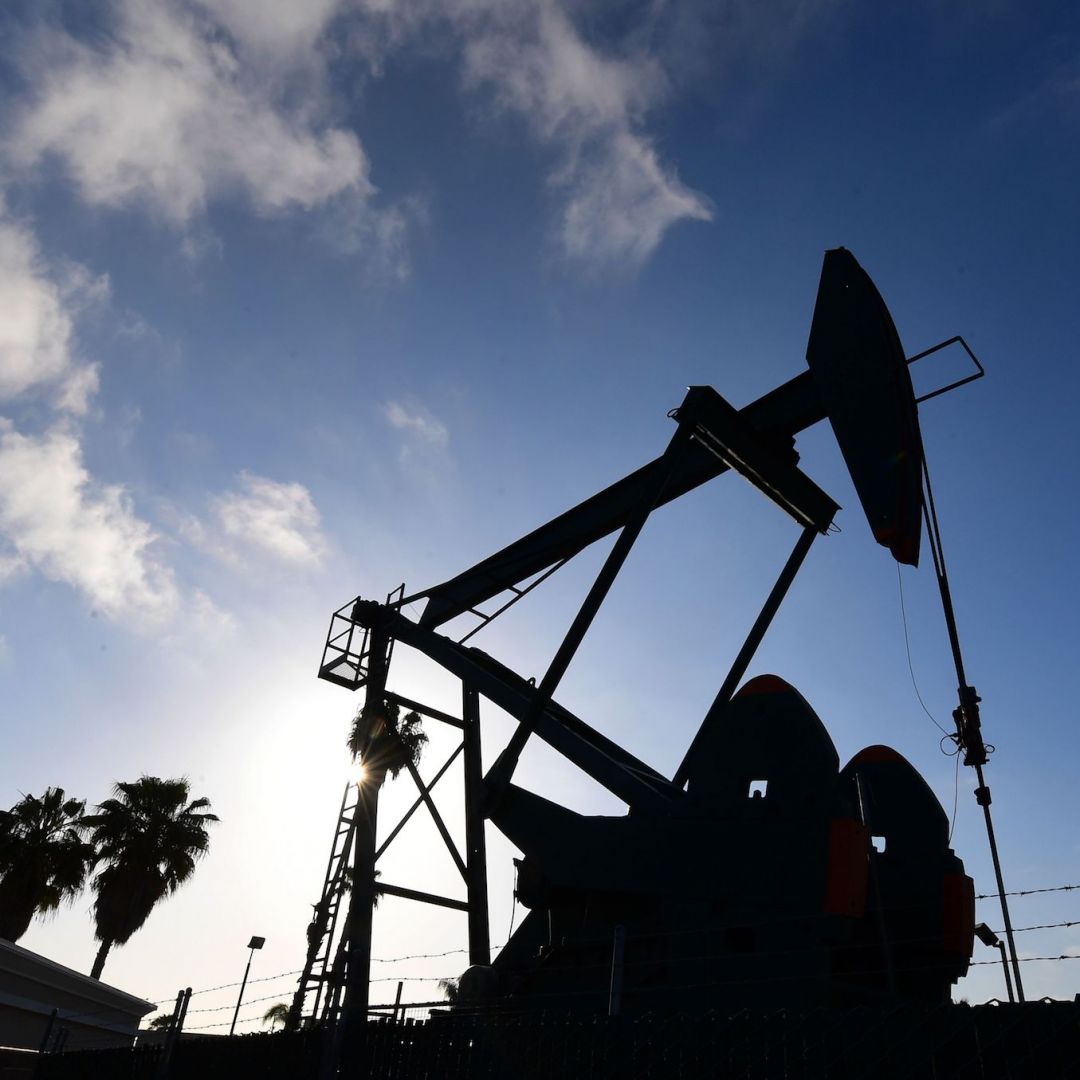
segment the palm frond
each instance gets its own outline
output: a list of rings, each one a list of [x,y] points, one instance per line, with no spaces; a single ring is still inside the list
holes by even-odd
[[[384,701],[380,703],[365,702],[354,718],[347,741],[353,760],[360,759],[364,765],[376,775],[389,774],[392,779],[409,764],[417,765],[423,747],[429,740],[421,728],[421,719],[418,713],[411,712],[401,719],[398,704]]]
[[[34,917],[52,914],[64,903],[72,902],[82,889],[95,859],[95,847],[84,839],[87,826],[83,812],[85,801],[66,798],[63,788],[49,787],[42,796],[24,795],[10,810],[0,812],[0,935],[14,941],[25,932]]]
[[[190,786],[186,778],[165,779],[145,775],[140,780],[115,784],[116,798],[105,800],[89,818],[101,868],[94,879],[96,936],[99,940],[123,944],[143,925],[156,904],[190,879],[198,861],[209,849],[207,826],[220,820],[209,811],[210,803],[204,796],[189,802]]]

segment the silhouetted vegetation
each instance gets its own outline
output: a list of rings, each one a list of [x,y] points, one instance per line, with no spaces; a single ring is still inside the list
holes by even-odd
[[[95,846],[86,839],[85,800],[66,799],[63,788],[49,787],[41,798],[27,794],[8,811],[0,811],[0,936],[15,942],[26,932],[33,918],[54,912],[65,902],[70,903],[83,889],[95,858]]]
[[[278,1023],[284,1024],[288,1018],[289,1010],[288,1004],[284,1002],[277,1002],[268,1008],[263,1015],[262,1020],[263,1025],[270,1024],[273,1032]]]
[[[106,865],[94,878],[96,939],[101,942],[90,976],[99,978],[111,946],[124,943],[142,927],[156,904],[179,888],[193,874],[197,860],[209,849],[208,825],[219,820],[209,811],[210,803],[206,797],[189,802],[190,788],[186,778],[166,780],[146,775],[133,783],[117,783],[114,797],[99,805],[97,815],[87,816],[100,861]]]
[[[384,702],[378,706],[369,708],[367,704],[358,711],[350,729],[347,745],[354,761],[360,760],[373,780],[380,784],[387,773],[393,779],[408,764],[416,765],[423,747],[429,740],[421,728],[421,717],[415,712],[409,712],[402,718],[397,704]]]

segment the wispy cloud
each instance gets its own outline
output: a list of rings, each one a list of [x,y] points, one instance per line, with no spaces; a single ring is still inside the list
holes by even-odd
[[[183,231],[185,251],[206,248],[205,210],[214,199],[242,197],[259,213],[324,209],[348,249],[371,255],[390,277],[406,277],[408,232],[423,219],[414,196],[377,206],[369,161],[356,133],[338,120],[330,72],[333,59],[349,58],[355,82],[381,72],[388,58],[411,46],[449,43],[463,53],[465,88],[489,94],[496,109],[515,114],[554,157],[548,178],[560,208],[553,234],[561,253],[576,263],[595,267],[636,266],[647,260],[674,223],[711,218],[709,200],[684,184],[658,151],[648,129],[650,114],[668,97],[668,81],[658,54],[642,46],[643,35],[602,47],[588,40],[575,21],[575,9],[559,0],[161,0],[113,0],[104,8],[108,32],[80,41],[50,22],[18,47],[31,99],[16,115],[5,147],[9,159],[26,170],[55,158],[87,203],[115,207],[146,206]]]
[[[268,557],[280,563],[301,567],[314,567],[321,563],[328,544],[321,530],[321,518],[309,491],[304,485],[294,482],[279,482],[244,471],[237,477],[237,487],[213,498],[208,519],[188,518],[180,526],[187,539],[197,547],[228,563],[239,565],[248,562],[253,554]]]
[[[9,158],[25,171],[48,159],[58,160],[83,200],[95,206],[148,208],[185,233],[185,250],[204,249],[206,229],[201,220],[211,200],[240,197],[263,215],[333,205],[356,221],[378,217],[369,200],[375,194],[364,149],[353,131],[328,121],[323,112],[327,62],[314,45],[338,5],[331,2],[255,4],[242,0],[196,3],[173,0],[115,0],[105,8],[109,30],[83,41],[50,24],[20,43],[20,58],[31,93],[29,102],[17,115],[5,147]],[[372,222],[364,235],[376,245],[384,233]]]
[[[435,450],[445,450],[449,443],[449,432],[445,425],[426,408],[414,402],[405,405],[397,401],[388,401],[383,406],[383,413],[387,421],[393,428],[404,432],[412,438]]]
[[[0,400],[16,407],[26,398],[40,397],[51,407],[44,429],[36,433],[19,430],[11,419],[0,417],[0,585],[20,574],[34,573],[78,590],[98,614],[137,630],[186,634],[198,640],[220,637],[231,624],[231,617],[217,608],[205,593],[183,591],[164,555],[162,537],[137,511],[125,486],[94,478],[84,463],[82,426],[74,419],[85,415],[99,386],[99,366],[79,359],[76,330],[80,315],[108,301],[108,279],[71,262],[46,260],[29,225],[3,216],[0,201]]]
[[[74,586],[105,616],[141,627],[164,624],[176,614],[182,601],[172,570],[161,561],[157,549],[158,534],[136,512],[125,487],[96,482],[86,470],[77,438],[62,426],[38,436],[22,435],[6,420],[0,424],[0,534],[11,558],[51,580]]]
[[[557,234],[563,253],[579,263],[608,268],[640,264],[647,260],[671,226],[682,220],[708,221],[713,216],[707,198],[682,184],[673,167],[664,165],[644,128],[647,112],[664,98],[668,84],[657,59],[641,51],[625,56],[605,55],[582,36],[557,0],[540,0],[536,3],[494,3],[474,6],[465,26],[466,79],[471,86],[491,88],[498,106],[520,114],[539,139],[556,149],[560,159],[549,180],[564,200]]]
[[[447,425],[426,407],[414,399],[409,398],[403,401],[391,400],[382,404],[382,414],[389,426],[399,433],[398,464],[403,473],[413,481],[425,487],[433,487],[444,481],[453,467],[453,460],[450,454],[450,433]]]
[[[68,264],[56,269],[48,266],[30,229],[24,224],[3,216],[3,206],[0,202],[0,401],[8,401],[35,389],[49,389],[58,408],[76,414],[84,413],[97,386],[98,372],[95,364],[81,363],[75,358],[73,312],[85,303],[99,300],[107,290],[107,280],[93,277],[83,268]]]

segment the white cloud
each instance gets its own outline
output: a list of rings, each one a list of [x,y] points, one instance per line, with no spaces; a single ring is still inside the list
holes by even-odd
[[[24,225],[0,216],[0,401],[10,400],[36,388],[52,387],[59,409],[79,414],[84,413],[97,386],[97,365],[80,365],[75,358],[73,314],[87,304],[101,301],[108,291],[107,278],[93,278],[84,268],[69,263],[56,272],[48,266],[31,231]]]
[[[317,55],[316,47],[331,21],[344,5],[341,0],[220,0],[198,0],[200,6],[212,13],[225,26],[236,41],[252,56],[278,64],[303,64],[307,58]]]
[[[51,580],[76,587],[104,616],[141,627],[153,627],[172,619],[181,603],[172,571],[157,557],[157,535],[150,525],[138,517],[126,490],[121,485],[106,485],[93,480],[83,464],[80,444],[71,432],[59,426],[38,437],[19,434],[8,421],[0,423],[0,534],[13,557]]]
[[[703,198],[680,183],[674,175],[662,166],[653,147],[643,137],[624,131],[611,136],[603,151],[577,164],[567,184],[568,195],[559,236],[566,253],[579,261],[613,266],[625,259],[636,266],[645,262],[655,250],[667,229],[680,220],[709,220],[712,216]]]
[[[187,616],[185,629],[190,636],[201,642],[220,643],[234,636],[237,629],[235,618],[230,613],[220,609],[206,593],[201,590],[195,590],[191,596],[187,608]]]
[[[450,434],[447,426],[428,409],[413,399],[406,402],[388,401],[382,405],[383,417],[390,426],[400,433],[401,439],[398,451],[398,464],[403,473],[416,483],[433,489],[443,484],[455,465],[449,452]]]
[[[10,579],[14,578],[26,569],[26,563],[22,558],[15,554],[0,550],[0,585],[4,584]]]
[[[301,566],[317,566],[321,561],[327,546],[320,527],[320,516],[308,489],[300,483],[279,482],[244,471],[239,474],[237,489],[223,493],[212,500],[210,521],[189,517],[181,522],[181,531],[193,545],[226,562],[240,564],[245,561],[245,555],[255,551],[283,563]]]
[[[667,81],[657,57],[644,50],[601,49],[586,40],[560,0],[164,0],[112,0],[110,26],[87,44],[58,29],[38,29],[34,46],[19,47],[32,101],[17,115],[7,146],[12,160],[29,168],[50,157],[60,161],[84,200],[100,206],[148,206],[185,231],[185,249],[206,249],[203,213],[212,199],[241,195],[260,213],[330,208],[335,233],[349,250],[376,256],[375,267],[398,279],[408,275],[405,239],[416,218],[410,199],[376,209],[368,160],[355,132],[333,121],[331,63],[345,56],[355,83],[382,70],[387,58],[409,45],[449,42],[463,51],[466,87],[490,91],[497,109],[515,113],[556,156],[549,180],[560,201],[555,237],[565,256],[588,266],[637,266],[649,257],[673,223],[711,218],[708,200],[682,183],[645,131],[648,114],[667,94]]]
[[[39,31],[35,48],[25,50],[24,65],[34,99],[16,123],[8,147],[15,160],[28,167],[51,155],[60,159],[86,202],[110,206],[145,203],[181,226],[201,214],[212,196],[242,192],[260,212],[313,207],[344,194],[363,199],[373,193],[364,152],[353,132],[320,123],[304,107],[285,108],[273,71],[248,62],[207,9],[217,10],[228,30],[254,32],[267,15],[239,2],[196,6],[167,0],[115,0],[112,32],[95,35],[93,45],[79,42],[60,30]],[[285,29],[294,39],[306,25],[319,33],[320,18],[294,19]],[[307,5],[276,4],[275,8],[303,8]],[[265,47],[274,50],[267,30]]]
[[[650,140],[641,130],[648,110],[663,98],[667,84],[657,60],[643,52],[623,57],[605,56],[585,41],[556,0],[541,0],[537,3],[491,4],[484,17],[469,19],[465,49],[467,82],[492,88],[497,106],[521,114],[540,139],[558,149],[562,160],[550,180],[564,198],[558,238],[565,254],[578,262],[599,266],[640,265],[653,253],[667,229],[680,220],[711,220],[712,213],[707,200],[681,183],[672,168],[663,166]]]
[[[712,213],[707,199],[681,183],[672,167],[663,164],[645,128],[649,112],[665,99],[669,83],[657,56],[637,47],[622,54],[589,44],[559,0],[355,0],[366,16],[364,50],[376,70],[385,54],[421,36],[454,39],[463,51],[466,87],[489,92],[497,110],[518,115],[539,141],[555,151],[557,160],[548,179],[560,198],[559,222],[553,233],[564,255],[583,265],[599,268],[641,265],[653,252],[669,228],[680,220],[710,220]],[[643,5],[642,22],[649,22],[652,5]]]
[[[434,416],[429,410],[415,403],[406,406],[396,401],[389,401],[383,405],[383,415],[392,427],[405,432],[421,443],[432,449],[440,451],[445,450],[449,443],[449,433],[445,425]]]

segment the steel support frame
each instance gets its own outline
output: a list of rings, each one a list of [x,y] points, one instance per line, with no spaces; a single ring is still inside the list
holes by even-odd
[[[815,526],[809,525],[804,528],[724,681],[673,778],[673,783],[680,788],[686,783],[690,763],[704,734],[727,707],[746,671],[764,636],[804,561],[817,534]]]
[[[466,912],[467,916],[470,964],[490,964],[485,823],[482,811],[482,766],[479,695],[476,689],[462,683],[462,719],[386,690],[392,610],[384,608],[384,617],[376,621],[368,631],[369,645],[366,699],[363,710],[378,708],[385,700],[408,708],[461,731],[462,739],[429,782],[425,783],[413,763],[405,765],[418,790],[418,798],[401,817],[381,844],[377,844],[378,799],[383,780],[382,776],[358,785],[354,848],[354,879],[348,915],[343,1009],[341,1018],[346,1062],[359,1060],[370,1001],[370,980],[372,921],[375,898],[383,894]],[[427,809],[466,885],[467,897],[465,901],[375,880],[375,865],[421,805]],[[465,806],[465,858],[460,853],[432,797],[432,790],[460,755],[463,759]]]
[[[357,880],[350,912],[345,1028],[364,1020],[368,1004],[372,901],[379,892],[470,911],[469,946],[471,963],[489,959],[484,821],[492,797],[508,784],[523,748],[533,731],[632,807],[637,801],[676,800],[685,781],[686,758],[671,782],[554,703],[552,696],[651,511],[725,472],[731,465],[681,424],[663,455],[448,581],[383,606],[359,599],[334,613],[319,676],[352,689],[368,685],[368,705],[386,698],[452,724],[455,720],[397,695],[386,694],[386,662],[391,641],[403,640],[461,678],[464,690],[462,730],[466,784],[466,860],[455,849],[429,795],[437,778],[425,787],[414,769],[409,770],[467,884],[470,900],[466,903],[374,881],[374,860],[383,851],[374,846],[378,791],[364,808],[365,828],[356,846]],[[434,632],[436,627],[470,610],[485,624],[585,547],[618,529],[622,531],[538,687],[526,686],[520,676]],[[729,429],[771,448],[825,418],[826,412],[810,373],[804,372],[728,417]],[[726,705],[809,549],[816,528],[808,523],[702,726]],[[478,709],[479,692],[518,718],[519,727],[487,776],[481,779]],[[514,598],[489,617],[477,611],[476,606],[509,590]],[[402,605],[427,600],[417,624],[401,616]],[[768,476],[754,471],[752,478],[769,494]],[[354,644],[354,630],[364,628],[360,646]],[[536,574],[541,577],[523,589],[518,586]]]
[[[675,468],[683,459],[691,440],[691,431],[680,422],[648,484],[644,486],[639,502],[627,520],[547,669],[544,676],[510,740],[485,778],[487,813],[509,785],[523,749],[534,730],[537,720],[550,704],[554,693],[571,662]]]
[[[378,800],[383,777],[379,776],[359,785],[354,838],[353,880],[346,928],[347,953],[342,1021],[346,1060],[354,1060],[359,1053],[366,1023],[369,1000],[372,922],[375,898],[374,885]],[[363,709],[365,715],[382,707],[389,663],[390,637],[384,620],[370,627],[369,636],[367,692]]]

